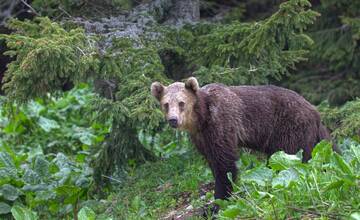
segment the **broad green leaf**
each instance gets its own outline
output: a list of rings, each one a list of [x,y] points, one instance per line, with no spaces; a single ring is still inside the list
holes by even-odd
[[[67,196],[64,200],[64,204],[75,204],[82,195],[83,195],[84,191],[85,190],[79,190],[78,192]]]
[[[87,156],[87,155],[81,152],[78,152],[76,156],[76,161],[79,163],[84,163]]]
[[[222,216],[225,217],[232,219],[235,219],[241,212],[242,211],[241,208],[236,205],[232,205],[228,206],[222,213]]]
[[[44,184],[30,185],[26,185],[22,187],[22,190],[25,191],[33,192],[42,191],[50,189],[48,184],[46,184],[42,183]]]
[[[62,185],[64,186],[57,187],[55,190],[57,194],[58,195],[65,196],[64,204],[74,204],[82,194],[84,191],[79,187],[71,185]]]
[[[296,171],[292,168],[289,169],[280,171],[280,172],[272,181],[272,187],[275,188],[280,188],[284,187],[286,188],[299,179],[299,177]]]
[[[11,212],[15,220],[37,220],[38,218],[35,212],[32,211],[24,207],[18,205],[14,205],[11,209]]]
[[[94,138],[95,140],[95,135],[92,134],[89,129],[85,129],[87,128],[73,126],[73,128],[75,132],[72,136],[74,137],[72,138],[79,139],[83,144],[88,145],[92,145],[93,143]]]
[[[35,157],[41,155],[43,155],[43,151],[41,146],[39,145],[36,146],[38,147],[32,147],[28,153],[28,160],[30,161]]]
[[[301,158],[297,155],[293,155],[287,154],[283,151],[280,151],[273,154],[270,159],[269,162],[270,167],[274,170],[283,170],[293,167],[302,163],[302,162]]]
[[[47,188],[50,190],[38,191],[34,194],[36,195],[35,198],[36,201],[47,201],[51,199],[55,199],[56,197],[56,193],[52,190],[49,189],[50,187]]]
[[[11,212],[11,206],[3,202],[0,202],[0,215],[2,214],[6,214]]]
[[[71,177],[72,172],[70,168],[65,167],[63,168],[56,173],[51,176],[58,180],[58,184],[61,185],[67,184],[67,183]]]
[[[23,178],[23,181],[28,184],[32,184],[32,185],[40,183],[40,177],[36,172],[29,168],[28,167],[25,171],[25,172],[22,178]]]
[[[84,207],[79,211],[78,216],[78,220],[95,220],[96,216],[95,212],[90,208],[88,207]]]
[[[316,145],[312,152],[312,158],[310,162],[314,162],[329,163],[333,152],[332,147],[330,143],[326,141],[321,141],[320,143]]]
[[[340,167],[340,170],[346,174],[351,175],[353,175],[353,172],[351,168],[339,154],[335,153],[333,154],[335,155],[331,158],[333,158],[333,162],[339,169]]]
[[[59,211],[60,208],[61,210],[62,204],[58,204],[60,203],[52,201],[50,199],[50,202],[48,204],[49,211],[52,213],[55,213]]]
[[[79,139],[83,144],[88,145],[92,145],[93,141],[92,141],[94,137],[95,136],[89,133],[82,133],[82,134]]]
[[[357,145],[352,145],[350,148],[351,152],[353,156],[353,158],[354,158],[356,159],[358,164],[360,164],[360,143],[359,145],[355,146]]]
[[[30,101],[27,106],[26,111],[25,113],[30,117],[38,117],[40,112],[45,108],[45,107],[38,103],[39,102],[34,101]]]
[[[17,199],[19,197],[20,193],[17,188],[16,188],[13,186],[9,184],[3,184],[5,185],[1,186],[0,190],[0,194],[2,194],[2,195],[6,200],[13,201]]]
[[[261,186],[265,186],[267,182],[269,182],[271,179],[273,175],[273,174],[272,170],[266,167],[260,166],[261,167],[257,167],[250,170],[248,170],[243,174],[241,179],[245,181],[255,182],[259,185]]]
[[[59,195],[65,195],[69,196],[73,194],[77,194],[81,189],[81,188],[76,186],[70,185],[62,185],[64,186],[60,186],[55,189],[56,193]]]
[[[54,160],[55,164],[57,165],[60,170],[64,168],[68,168],[69,167],[69,163],[70,161],[68,157],[62,153],[60,152],[61,153],[57,153],[56,158]]]
[[[50,163],[42,156],[37,156],[34,163],[34,170],[40,177],[44,178],[48,178],[49,176],[49,165]]]
[[[81,176],[76,180],[75,185],[78,186],[82,188],[86,188],[90,183],[90,179],[83,176]]]
[[[19,133],[17,134],[24,132],[26,130],[22,123],[28,120],[27,116],[22,112],[21,111],[17,114],[16,114],[12,121],[12,123],[10,123],[2,130],[6,133]]]
[[[50,174],[54,174],[60,171],[59,167],[58,167],[54,161],[51,161],[49,165],[49,170]]]
[[[60,126],[56,121],[40,116],[38,121],[38,125],[45,131],[48,132],[52,130],[52,129],[56,129],[61,127]]]
[[[0,167],[12,168],[16,169],[16,167],[13,160],[9,154],[5,152],[0,152]]]
[[[350,217],[351,220],[360,220],[360,212],[355,212],[351,214]]]
[[[236,201],[236,204],[232,205],[230,205],[224,208],[224,212],[223,210],[220,214],[220,219],[227,218],[233,219],[237,219],[242,215],[248,216],[249,215],[251,216],[255,214],[256,210],[254,210],[254,208],[251,204],[244,200],[241,199]]]
[[[3,181],[5,181],[7,179],[14,179],[18,178],[17,174],[17,170],[13,168],[0,168],[0,185],[2,185]]]
[[[325,191],[328,191],[333,189],[337,189],[342,186],[345,182],[342,178],[341,180],[338,180],[331,183],[327,186],[325,187]]]

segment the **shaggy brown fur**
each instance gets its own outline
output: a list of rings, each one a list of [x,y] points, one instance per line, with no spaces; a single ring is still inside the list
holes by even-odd
[[[152,88],[153,94],[161,103],[165,94],[169,95],[169,91],[183,94],[175,96],[191,99],[183,101],[192,103],[195,98],[194,104],[185,105],[185,109],[189,107],[191,113],[192,121],[189,131],[193,142],[201,154],[206,158],[215,178],[215,199],[226,199],[232,190],[231,184],[227,177],[229,171],[235,181],[237,175],[236,160],[238,160],[238,146],[254,149],[270,155],[281,150],[293,155],[303,148],[303,161],[311,159],[311,151],[316,144],[323,139],[331,139],[327,129],[322,125],[318,111],[302,97],[293,91],[275,86],[227,86],[220,84],[209,84],[199,89],[196,79],[192,77],[185,84],[177,83],[182,89],[174,90],[172,85],[165,87],[158,83],[153,83]],[[194,94],[184,97],[184,91]],[[155,91],[162,91],[161,95]],[[177,104],[172,106],[177,109]]]

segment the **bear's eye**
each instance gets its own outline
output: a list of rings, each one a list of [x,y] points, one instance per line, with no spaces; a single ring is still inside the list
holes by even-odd
[[[185,103],[181,101],[180,103],[179,101],[179,106],[181,110],[184,110],[185,104]]]
[[[169,108],[169,104],[167,103],[166,102],[163,106],[164,110],[167,112]]]

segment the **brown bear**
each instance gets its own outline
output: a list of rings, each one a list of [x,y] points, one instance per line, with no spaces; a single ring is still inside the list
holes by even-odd
[[[159,102],[168,122],[171,127],[188,131],[195,146],[206,159],[215,178],[215,199],[226,199],[232,191],[231,183],[227,177],[227,173],[231,172],[234,182],[237,175],[236,161],[238,157],[237,146],[254,149],[270,155],[277,151],[282,150],[290,154],[294,154],[303,149],[303,161],[311,159],[311,152],[314,146],[323,139],[330,139],[330,135],[321,122],[320,116],[315,107],[294,91],[270,85],[258,86],[226,86],[222,84],[210,84],[200,88],[196,78],[191,77],[184,83],[176,82],[168,86],[164,86],[158,82],[152,83],[151,88],[152,95],[156,97]]]

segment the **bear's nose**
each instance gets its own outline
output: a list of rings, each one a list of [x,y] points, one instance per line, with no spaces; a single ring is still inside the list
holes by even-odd
[[[170,126],[174,128],[176,128],[178,125],[178,120],[175,118],[170,118],[168,121]]]

